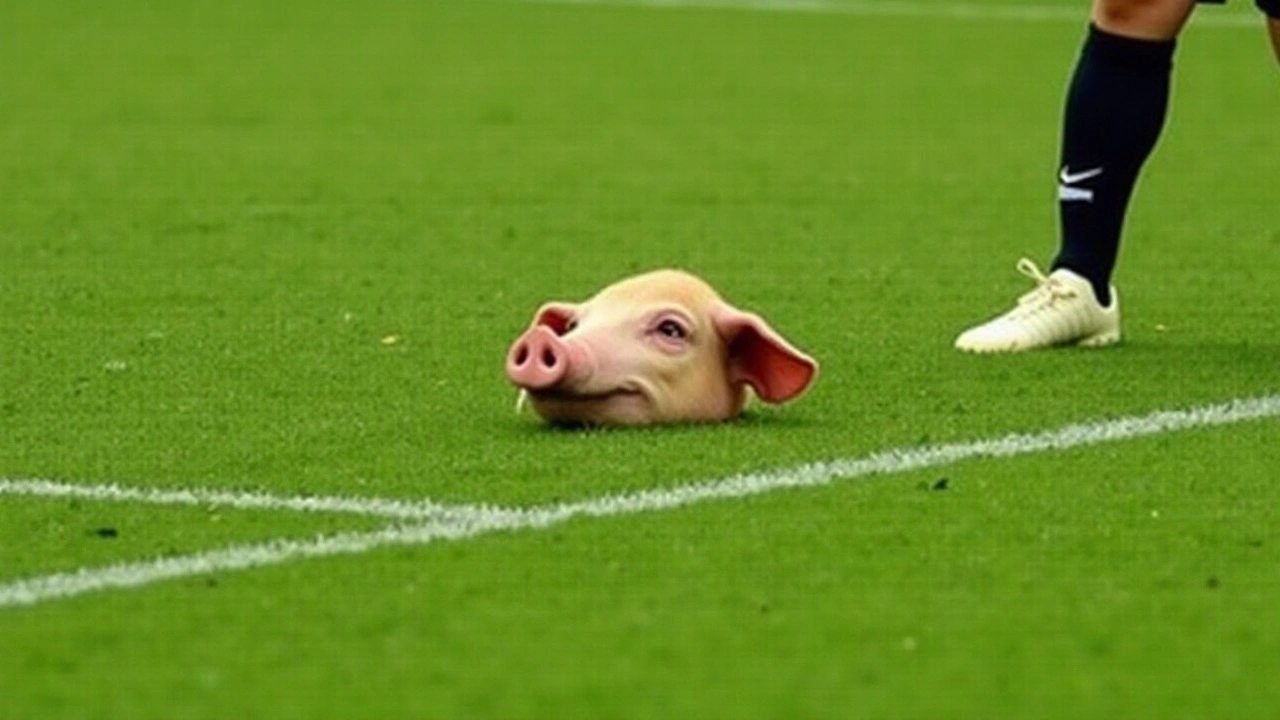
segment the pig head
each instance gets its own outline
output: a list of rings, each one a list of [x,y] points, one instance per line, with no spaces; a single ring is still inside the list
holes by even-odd
[[[759,316],[730,306],[705,281],[680,270],[660,270],[625,279],[609,286],[584,303],[550,302],[538,309],[531,325],[513,344],[506,358],[506,375],[544,420],[558,424],[621,425],[721,421],[739,416],[751,391],[766,403],[780,403],[799,396],[809,387],[817,372],[817,362],[788,343]]]

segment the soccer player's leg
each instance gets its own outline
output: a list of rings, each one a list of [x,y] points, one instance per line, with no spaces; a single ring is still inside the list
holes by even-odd
[[[1196,0],[1094,0],[1089,28],[1069,86],[1064,111],[1058,189],[1061,242],[1049,276],[1035,275],[1042,291],[1025,295],[1013,310],[963,333],[956,341],[958,349],[983,352],[1018,351],[1063,344],[1106,345],[1119,340],[1119,308],[1110,280],[1118,252],[1122,222],[1140,171],[1158,139],[1165,118],[1176,37],[1192,11]],[[1055,291],[1055,287],[1070,287],[1070,292]]]

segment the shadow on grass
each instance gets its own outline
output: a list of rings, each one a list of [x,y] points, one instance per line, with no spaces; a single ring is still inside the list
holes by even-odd
[[[1046,422],[1168,409],[1264,395],[1280,391],[1280,340],[1225,342],[1145,336],[1105,349],[1067,348],[1004,356],[966,356],[944,363],[942,370],[952,372],[951,377],[923,379],[920,384],[928,388],[923,397],[909,399],[907,404],[927,412],[932,405],[936,416],[942,414],[943,401],[969,407],[981,417],[1011,417],[1015,425],[1025,423],[1023,406],[1035,407]],[[977,432],[991,432],[1000,428],[1001,422],[980,422]]]
[[[1222,389],[1243,393],[1273,392],[1280,388],[1280,338],[1268,338],[1261,341],[1242,340],[1237,342],[1209,341],[1188,341],[1149,339],[1129,341],[1113,349],[1102,351],[1078,350],[1070,354],[1095,356],[1091,366],[1103,365],[1112,360],[1113,372],[1130,375],[1135,382],[1159,380],[1178,384],[1185,389],[1187,384],[1197,382],[1206,390]]]
[[[773,430],[794,430],[813,427],[819,424],[813,418],[797,413],[757,408],[747,409],[738,419],[715,423],[679,423],[624,427],[566,423],[549,424],[538,419],[531,412],[514,419],[513,430],[516,434],[526,437],[572,437],[592,435],[610,435],[643,436],[647,434],[704,436],[709,434],[738,431]]]

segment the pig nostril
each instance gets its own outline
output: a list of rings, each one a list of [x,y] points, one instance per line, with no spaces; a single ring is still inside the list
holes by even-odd
[[[524,365],[529,360],[529,351],[528,346],[522,344],[517,350],[514,359],[515,365],[520,366]]]
[[[551,350],[547,349],[543,353],[541,358],[544,366],[548,368],[554,367],[557,363],[557,357]]]

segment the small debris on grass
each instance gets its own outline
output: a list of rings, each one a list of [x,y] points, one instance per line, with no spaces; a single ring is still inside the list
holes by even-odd
[[[380,341],[382,345],[389,346],[394,345],[400,342],[400,337],[394,334],[390,334],[382,337]]]
[[[106,526],[96,529],[95,533],[98,537],[106,539],[113,539],[117,537],[119,533],[115,527]]]
[[[947,490],[949,487],[949,478],[944,476],[935,481],[932,486],[932,490],[939,491]]]

